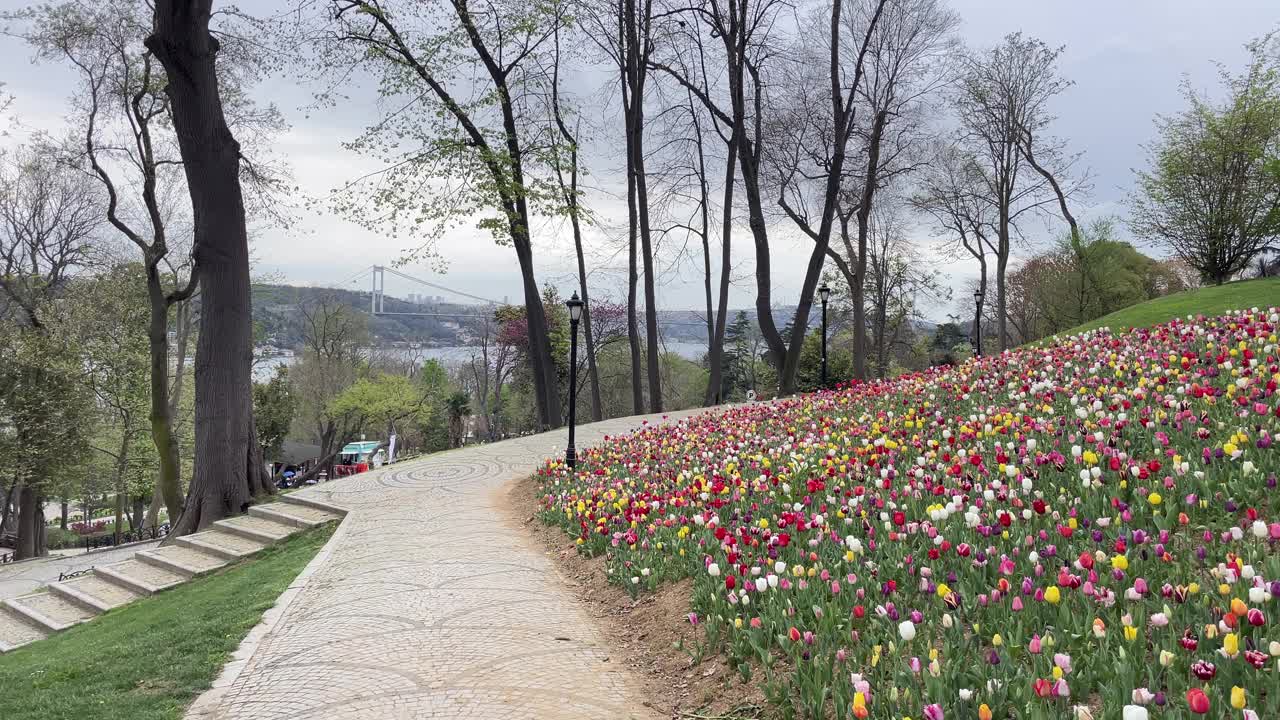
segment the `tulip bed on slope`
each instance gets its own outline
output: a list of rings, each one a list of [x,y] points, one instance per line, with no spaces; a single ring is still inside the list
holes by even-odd
[[[1100,329],[1045,348],[1027,349],[841,390],[712,412],[670,425],[650,426],[582,453],[576,474],[553,460],[540,471],[544,521],[563,526],[586,554],[606,553],[609,578],[639,593],[680,577],[693,577],[690,620],[700,628],[705,652],[721,652],[745,681],[759,685],[778,716],[813,718],[1280,718],[1280,444],[1280,354],[1276,309],[1181,321],[1120,335]]]

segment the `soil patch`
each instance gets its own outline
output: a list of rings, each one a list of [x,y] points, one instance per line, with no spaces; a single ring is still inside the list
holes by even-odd
[[[573,542],[561,528],[543,524],[536,516],[541,496],[536,478],[531,476],[498,488],[498,503],[507,521],[521,528],[533,545],[543,551],[553,562],[565,585],[595,620],[611,651],[611,661],[624,663],[642,683],[649,708],[677,720],[750,720],[763,716],[764,698],[757,686],[742,683],[719,656],[710,655],[695,665],[692,657],[680,648],[693,648],[698,633],[688,620],[691,581],[687,579],[633,599],[623,589],[606,581],[604,557],[588,558],[578,553]]]

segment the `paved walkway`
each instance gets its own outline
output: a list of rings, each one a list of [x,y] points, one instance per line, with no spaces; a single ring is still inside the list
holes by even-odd
[[[440,454],[308,488],[301,494],[351,511],[311,573],[253,649],[237,675],[201,698],[188,713],[188,720],[331,720],[432,718],[526,720],[653,720],[657,716],[641,704],[633,680],[618,660],[611,661],[590,618],[564,588],[551,563],[520,531],[504,522],[495,490],[534,471],[542,459],[563,452],[565,432],[558,431]],[[578,428],[579,447],[637,427],[643,418],[626,418]]]
[[[0,566],[0,601],[28,594],[49,583],[57,581],[62,573],[68,573],[123,561],[133,556],[137,551],[155,548],[159,541],[151,541],[110,549],[102,549],[87,554],[82,548],[65,555],[51,555],[47,558]]]

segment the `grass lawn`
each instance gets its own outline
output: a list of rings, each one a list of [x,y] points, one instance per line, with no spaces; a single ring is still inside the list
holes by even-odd
[[[1280,277],[1269,277],[1195,289],[1167,296],[1128,307],[1058,334],[1062,336],[1075,334],[1107,325],[1115,332],[1126,328],[1147,327],[1163,323],[1175,318],[1198,314],[1209,316],[1219,315],[1228,311],[1257,307],[1261,308],[1280,304]]]
[[[333,525],[296,535],[249,561],[110,612],[94,620],[0,657],[0,718],[7,720],[152,720],[180,718],[186,706],[211,684],[230,654],[333,533]]]

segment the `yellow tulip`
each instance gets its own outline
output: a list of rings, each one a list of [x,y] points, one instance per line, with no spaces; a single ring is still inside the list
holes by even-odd
[[[1245,690],[1239,686],[1233,686],[1231,690],[1230,699],[1230,703],[1232,707],[1238,710],[1243,709],[1246,707],[1247,702]]]
[[[1234,633],[1227,633],[1223,638],[1223,648],[1227,656],[1234,658],[1239,652],[1239,643],[1238,636]]]
[[[1044,596],[1045,600],[1051,604],[1055,605],[1060,602],[1061,597],[1059,588],[1056,585],[1052,585],[1045,589]]]

